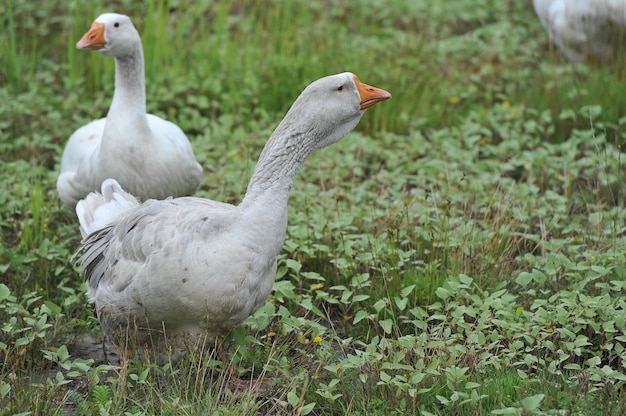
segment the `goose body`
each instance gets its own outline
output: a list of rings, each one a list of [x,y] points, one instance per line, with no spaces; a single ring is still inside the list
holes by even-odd
[[[535,10],[542,24],[548,32],[550,39],[571,62],[578,62],[588,59],[600,61],[606,61],[618,54],[623,54],[626,43],[626,1],[622,0],[532,0]]]
[[[161,199],[171,196],[192,195],[199,187],[202,177],[202,168],[196,160],[190,143],[183,131],[173,123],[146,112],[145,82],[143,52],[140,37],[130,19],[123,15],[108,13],[98,16],[90,29],[77,44],[78,49],[88,48],[115,58],[116,70],[114,95],[107,117],[93,121],[75,131],[69,139],[62,157],[59,176],[57,180],[57,189],[64,204],[73,212],[78,201],[93,191],[99,190],[103,181],[108,178],[115,178],[126,191],[142,200],[153,198]]]
[[[161,345],[163,340],[214,339],[238,324],[262,305],[271,292],[277,267],[276,260],[285,240],[287,225],[287,204],[292,184],[301,165],[313,152],[340,140],[357,125],[366,108],[391,97],[388,92],[362,83],[351,73],[343,73],[316,80],[303,91],[271,136],[262,152],[243,199],[239,206],[193,197],[184,197],[165,200],[149,200],[141,204],[130,201],[131,209],[125,207],[110,225],[98,230],[91,229],[90,224],[98,221],[93,216],[84,220],[84,228],[92,232],[84,241],[80,261],[87,283],[89,300],[95,304],[96,311],[107,338],[121,342],[131,331],[134,341]],[[89,212],[105,201],[95,192],[80,204],[92,205]],[[103,191],[114,194],[120,191],[114,181],[108,181]]]

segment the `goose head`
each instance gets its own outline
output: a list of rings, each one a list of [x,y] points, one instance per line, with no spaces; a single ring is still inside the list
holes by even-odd
[[[140,37],[130,18],[124,15],[112,13],[106,13],[99,16],[93,23],[90,28],[76,44],[77,49],[88,49],[95,50],[106,56],[122,57],[133,54],[141,43]]]
[[[360,81],[356,75],[350,71],[322,78],[308,85],[296,100],[281,123],[277,128],[277,131],[290,128],[307,135],[319,139],[309,144],[314,151],[337,142],[347,135],[359,122],[366,109],[381,101],[391,98],[391,94],[384,90],[366,84]]]

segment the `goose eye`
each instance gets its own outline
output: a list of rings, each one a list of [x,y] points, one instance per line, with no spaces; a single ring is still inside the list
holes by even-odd
[[[114,25],[114,27],[117,27],[115,28],[119,27],[119,23],[117,22],[115,22]]]
[[[338,91],[343,91],[344,87],[343,85],[342,85],[338,87],[337,90]]]

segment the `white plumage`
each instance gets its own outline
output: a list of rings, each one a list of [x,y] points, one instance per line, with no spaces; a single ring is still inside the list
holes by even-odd
[[[113,179],[106,179],[102,184],[100,193],[95,191],[87,195],[85,199],[79,201],[76,207],[76,213],[79,220],[81,236],[84,238],[96,231],[104,228],[111,224],[123,213],[141,204],[136,198],[123,190],[117,181]]]
[[[535,10],[543,25],[548,32],[550,39],[570,61],[579,62],[588,59],[600,61],[606,61],[624,54],[624,47],[626,47],[626,0],[532,0]]]
[[[126,191],[142,200],[153,198],[163,199],[169,196],[181,196],[193,194],[199,186],[202,178],[202,169],[196,160],[189,140],[178,126],[151,114],[146,114],[145,82],[143,54],[140,36],[129,18],[123,15],[109,13],[98,16],[90,29],[77,44],[78,49],[88,48],[115,58],[116,70],[113,100],[106,118],[96,120],[75,131],[69,139],[63,154],[56,188],[64,204],[73,212],[77,202],[91,192],[99,190],[103,181],[108,178],[115,178]]]
[[[242,202],[237,206],[200,198],[186,197],[163,200],[151,200],[127,209],[134,201],[121,205],[116,197],[113,207],[120,206],[124,211],[117,215],[111,210],[100,210],[115,219],[111,225],[94,232],[84,240],[80,261],[87,283],[89,299],[95,304],[96,312],[107,337],[119,344],[129,340],[161,349],[163,341],[174,342],[213,339],[235,326],[261,306],[271,292],[277,267],[276,260],[285,240],[287,224],[287,204],[292,184],[301,165],[313,152],[340,140],[357,125],[366,108],[391,97],[388,92],[362,83],[351,72],[326,77],[312,83],[301,94],[271,136],[262,152]],[[84,230],[92,230],[99,219],[78,213]],[[98,199],[89,197],[108,206],[105,198]],[[113,181],[107,185],[120,192]],[[89,212],[98,212],[99,207],[91,207]]]

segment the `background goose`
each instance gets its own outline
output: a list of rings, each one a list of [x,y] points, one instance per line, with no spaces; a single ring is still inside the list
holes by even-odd
[[[543,25],[548,32],[551,40],[564,54],[570,61],[577,62],[582,61],[586,58],[601,61],[606,61],[616,56],[623,55],[626,44],[626,1],[622,0],[532,0],[535,10]]]
[[[190,142],[180,128],[174,124],[146,112],[144,65],[141,38],[128,16],[108,13],[99,16],[88,31],[77,44],[78,49],[88,48],[115,58],[115,92],[107,117],[92,122],[75,131],[69,139],[63,154],[56,188],[64,204],[73,212],[78,201],[93,191],[99,190],[103,181],[108,178],[115,178],[125,190],[143,200],[150,198],[162,199],[171,196],[191,195],[198,189],[202,178],[202,168],[196,161]]]
[[[353,73],[343,73],[320,79],[312,83],[302,92],[271,136],[261,154],[242,202],[237,206],[200,198],[186,197],[164,200],[149,200],[141,204],[129,199],[132,209],[125,206],[111,225],[94,231],[98,218],[84,218],[81,212],[95,212],[105,200],[95,192],[79,204],[79,217],[86,230],[94,232],[85,239],[79,260],[87,282],[89,300],[95,304],[97,314],[106,336],[119,345],[128,341],[129,333],[133,342],[152,345],[159,350],[167,342],[211,340],[234,327],[260,307],[272,290],[277,266],[276,260],[286,237],[288,197],[295,177],[303,162],[315,151],[339,141],[355,127],[368,107],[391,97],[386,91],[363,84]],[[107,181],[103,192],[115,194],[120,190],[114,181]],[[100,210],[115,218],[115,208]],[[118,205],[121,194],[109,198]]]

